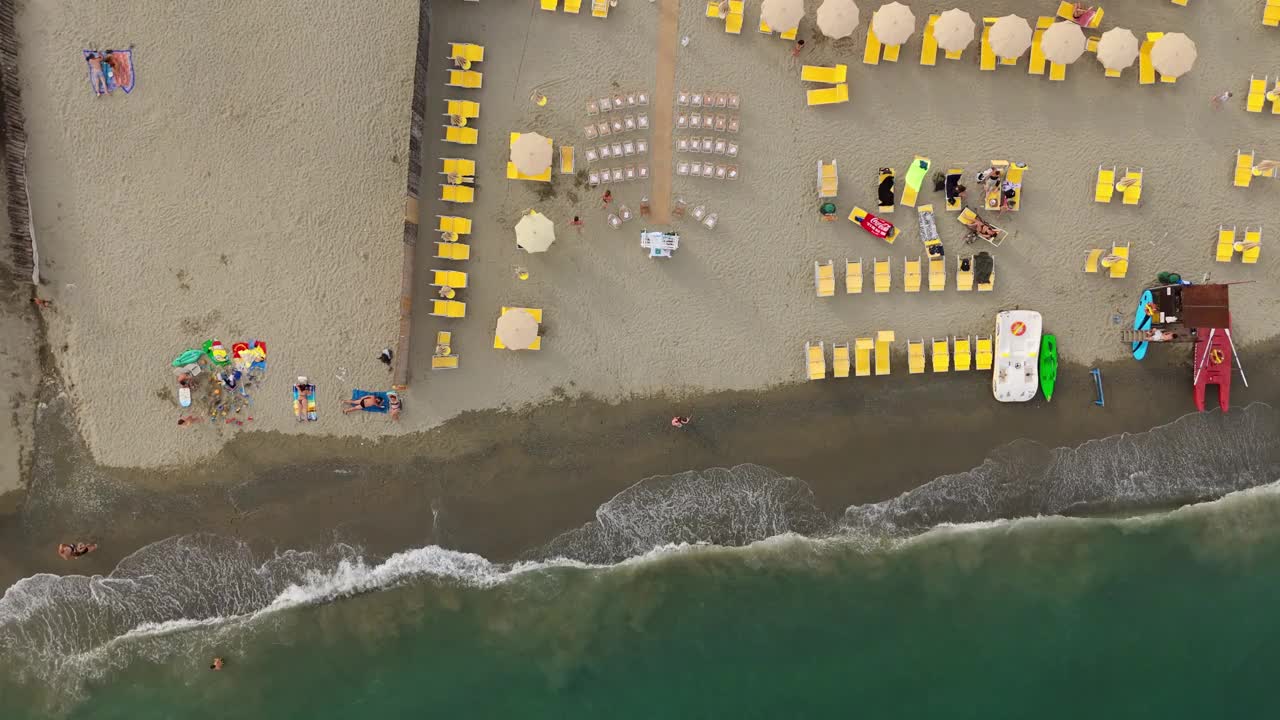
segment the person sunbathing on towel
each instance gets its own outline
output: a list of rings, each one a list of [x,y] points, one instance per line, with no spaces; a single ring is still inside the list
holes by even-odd
[[[341,400],[344,406],[343,411],[344,414],[353,412],[359,410],[365,410],[377,408],[382,408],[384,402],[382,398],[374,395],[367,395],[358,399],[350,400]]]
[[[1075,3],[1073,7],[1072,14],[1073,21],[1082,26],[1087,26],[1096,13],[1096,8],[1086,6],[1081,3]]]
[[[102,60],[98,53],[92,51],[86,58],[90,71],[90,80],[93,90],[97,96],[107,94],[108,90],[102,66]]]
[[[398,421],[402,405],[397,393],[393,392],[388,392],[389,406],[389,413],[392,420]]]

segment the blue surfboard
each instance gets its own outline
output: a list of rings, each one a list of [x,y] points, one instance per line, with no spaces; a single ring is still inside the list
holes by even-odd
[[[1133,329],[1137,331],[1150,331],[1152,326],[1152,318],[1146,311],[1147,306],[1155,301],[1153,295],[1148,289],[1142,295],[1138,303],[1135,313]],[[1134,359],[1139,360],[1144,359],[1150,343],[1146,341],[1132,342],[1132,352]]]

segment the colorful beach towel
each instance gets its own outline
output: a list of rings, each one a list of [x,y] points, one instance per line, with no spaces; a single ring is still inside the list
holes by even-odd
[[[93,89],[93,80],[91,67],[88,62],[90,55],[96,53],[102,57],[102,65],[106,88],[108,93],[118,88],[127,94],[131,93],[136,83],[136,75],[132,60],[132,50],[110,50],[106,51],[82,50],[82,56],[86,62],[89,81]],[[111,59],[107,60],[106,53],[111,53]]]
[[[382,402],[381,407],[373,407],[361,408],[364,412],[385,413],[389,411],[390,402],[387,392],[378,391],[376,392],[356,389],[352,391],[352,400],[358,400],[364,397],[369,396],[380,398]]]
[[[305,399],[300,399],[298,388],[295,384],[293,388],[294,409],[295,415],[299,420],[314,421],[318,420],[316,397],[316,386],[310,383]]]

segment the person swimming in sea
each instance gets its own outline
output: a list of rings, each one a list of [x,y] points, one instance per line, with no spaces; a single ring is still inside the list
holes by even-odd
[[[77,543],[73,544],[69,543],[61,543],[58,547],[58,554],[64,559],[68,560],[80,557],[94,551],[98,547],[96,543]]]

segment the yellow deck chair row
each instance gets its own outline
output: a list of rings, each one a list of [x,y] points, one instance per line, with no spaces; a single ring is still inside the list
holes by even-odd
[[[934,28],[941,15],[934,14],[929,16],[923,32],[920,64],[923,66],[935,66],[937,61],[938,45],[934,32]]]
[[[441,174],[450,175],[456,175],[459,179],[459,183],[453,183],[460,184],[474,178],[476,167],[475,160],[456,158],[441,158],[442,166]]]
[[[1249,187],[1254,177],[1276,178],[1278,169],[1271,163],[1263,166],[1259,163],[1255,163],[1255,154],[1252,150],[1246,153],[1238,148],[1234,174],[1234,187]]]
[[[1065,20],[1075,22],[1074,13],[1075,3],[1064,1],[1059,4],[1057,12],[1057,16]],[[1098,7],[1089,19],[1087,23],[1081,26],[1090,29],[1095,29],[1100,26],[1104,13],[1103,8]]]
[[[1110,203],[1114,195],[1116,176],[1116,166],[1109,169],[1099,164],[1095,188],[1095,202],[1102,203]]]
[[[581,6],[581,0],[565,0],[564,7],[564,12],[572,14],[579,13]],[[557,8],[558,0],[540,0],[540,5],[542,10],[554,12]]]
[[[818,162],[818,196],[821,198],[828,198],[835,197],[838,192],[838,171],[836,158],[828,164],[820,160]]]
[[[466,244],[457,242],[437,242],[437,251],[435,257],[439,259],[445,259],[459,261],[464,261],[470,259],[470,246]]]
[[[457,59],[462,60],[468,63],[483,62],[485,55],[485,48],[481,45],[470,43],[450,43],[451,49],[449,59]]]
[[[846,294],[860,294],[863,289],[863,271],[861,257],[856,261],[846,260]]]
[[[904,283],[904,288],[906,292],[911,293],[919,292],[921,287],[922,275],[922,261],[919,257],[905,260]]]
[[[441,201],[465,204],[474,202],[475,191],[473,187],[465,185],[461,185],[441,184]]]
[[[449,78],[446,84],[452,87],[457,87],[469,89],[480,89],[482,86],[482,73],[476,71],[449,69]]]
[[[443,233],[452,235],[454,240],[459,236],[470,234],[472,229],[472,222],[469,218],[454,216],[438,216],[438,224],[437,231]]]
[[[908,353],[908,370],[909,374],[921,374],[925,372],[925,351],[923,339],[907,341]]]
[[[430,285],[437,287],[448,287],[456,289],[464,289],[467,287],[468,277],[466,272],[453,270],[446,270],[432,269],[433,279]]]
[[[815,261],[814,266],[814,280],[816,293],[817,297],[833,297],[835,294],[835,288],[834,265],[833,261],[829,260],[824,264]]]
[[[743,0],[729,0],[727,13],[722,17],[720,13],[720,0],[708,0],[706,7],[706,18],[725,19],[725,31],[730,34],[740,34],[743,24],[743,19],[745,7]]]
[[[831,85],[845,83],[847,76],[847,66],[843,64],[838,64],[834,66],[816,66],[807,64],[802,66],[801,81],[807,82],[821,83]]]
[[[440,369],[457,369],[459,359],[452,349],[452,333],[448,331],[438,331],[436,341],[436,348],[433,354],[431,367],[433,370]]]
[[[890,354],[892,344],[896,338],[894,331],[882,330],[877,333],[874,347],[875,351],[875,375],[889,375],[891,371]]]
[[[805,343],[805,348],[807,371],[807,376],[809,380],[818,380],[825,379],[826,375],[826,363],[824,349],[824,344],[821,340],[816,343],[808,342]]]
[[[831,87],[807,90],[807,102],[808,106],[814,106],[845,103],[849,101],[848,85],[844,83],[839,84]]]
[[[1122,193],[1124,205],[1138,205],[1141,199],[1143,184],[1144,169],[1139,167],[1136,171],[1127,167],[1125,173],[1121,180],[1116,183],[1116,190]]]
[[[1267,88],[1269,81],[1269,76],[1265,76],[1261,78],[1251,75],[1246,104],[1246,108],[1247,112],[1260,113],[1263,111],[1266,101]]]
[[[446,115],[453,116],[457,116],[467,119],[471,119],[478,118],[480,113],[480,103],[473,101],[447,99],[446,102]]]
[[[886,293],[890,291],[891,279],[891,258],[886,258],[883,260],[876,258],[873,261],[873,285],[875,293]]]
[[[957,291],[966,292],[973,290],[975,277],[973,269],[973,264],[974,260],[973,256],[956,257],[956,287]]]
[[[454,300],[432,300],[432,309],[430,315],[451,318],[461,318],[465,317],[466,309],[466,303]]]
[[[1280,27],[1280,0],[1268,0],[1264,8],[1264,12],[1262,22],[1264,26],[1275,27]]]
[[[1028,74],[1044,75],[1047,61],[1042,48],[1042,38],[1045,32],[1053,23],[1055,19],[1041,15],[1037,20],[1033,33],[1029,59]]]
[[[833,377],[838,378],[848,378],[850,375],[850,347],[848,343],[836,344],[833,343],[832,354]]]
[[[971,340],[969,336],[962,338],[956,335],[953,339],[953,361],[954,369],[958,372],[965,372],[970,370],[972,365],[972,357]]]
[[[979,371],[991,370],[993,358],[993,340],[991,336],[976,338],[975,343],[976,348],[974,360],[975,369]]]
[[[478,132],[475,128],[467,127],[445,126],[446,131],[444,141],[452,143],[470,145],[475,145],[478,141]]]

